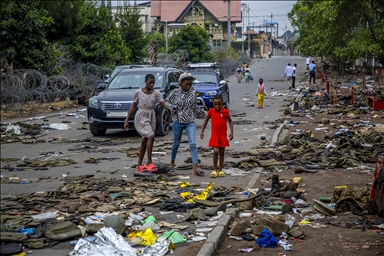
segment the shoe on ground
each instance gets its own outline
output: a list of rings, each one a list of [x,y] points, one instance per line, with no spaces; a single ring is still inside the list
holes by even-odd
[[[210,175],[211,178],[215,178],[219,176],[218,175],[217,171],[212,171]]]
[[[260,234],[262,231],[263,230],[266,228],[272,233],[273,233],[273,230],[270,228],[266,226],[262,225],[253,225],[251,229],[253,231],[251,231],[253,235],[260,236]]]
[[[285,223],[280,221],[272,220],[263,217],[259,219],[259,224],[262,225],[269,227],[273,232],[274,234],[279,235],[284,232],[288,232],[289,228],[289,226]]]
[[[238,222],[235,221],[232,225],[232,228],[230,230],[230,235],[233,236],[239,236],[243,234],[244,232],[250,225],[245,222],[246,221]]]

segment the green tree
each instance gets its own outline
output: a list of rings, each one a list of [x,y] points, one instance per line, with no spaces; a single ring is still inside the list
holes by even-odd
[[[81,30],[77,32],[77,36],[68,47],[71,56],[75,61],[89,63],[93,63],[98,65],[113,66],[121,64],[126,64],[126,60],[130,58],[130,50],[126,45],[111,19],[110,9],[105,6],[99,6],[97,1],[87,1],[81,11],[82,15],[84,16],[85,22]]]
[[[143,57],[148,55],[145,50],[145,48],[148,44],[142,28],[143,24],[140,18],[140,11],[136,3],[132,7],[129,3],[129,5],[119,6],[116,15],[116,20],[118,28],[122,36],[126,43],[132,51],[132,54],[130,60],[133,62],[141,61]]]
[[[40,4],[38,0],[3,0],[0,4],[0,12],[1,18],[0,25],[1,29],[0,38],[0,54],[7,57],[8,61],[13,62],[16,68],[31,68],[36,69],[49,75],[57,73],[57,68],[56,63],[59,52],[55,48],[46,38],[46,31],[48,26],[53,22],[52,18],[48,17],[46,11],[39,8]]]
[[[81,11],[84,5],[84,0],[57,0],[53,1],[45,0],[41,2],[41,6],[48,11],[48,15],[53,18],[53,23],[50,24],[47,33],[48,40],[54,42],[65,43],[75,38],[77,32],[83,27],[84,23],[84,18],[81,13]]]
[[[191,62],[199,62],[212,61],[211,47],[208,43],[210,38],[208,32],[204,29],[196,26],[188,25],[183,27],[182,27],[178,33],[172,36],[169,40],[169,46],[170,52],[174,52],[178,49],[186,50],[188,53],[188,60]]]
[[[300,35],[296,43],[300,51],[305,55],[318,56],[324,56],[334,64],[335,69],[342,73],[345,71],[345,64],[347,60],[353,61],[360,56],[370,55],[374,55],[378,57],[381,63],[384,63],[384,16],[383,14],[384,2],[379,0],[372,0],[350,1],[346,0],[332,1],[328,1],[312,0],[314,1],[301,0],[296,3],[291,11],[288,15],[295,29]]]

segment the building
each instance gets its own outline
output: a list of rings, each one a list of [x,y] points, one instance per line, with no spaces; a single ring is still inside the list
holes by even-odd
[[[155,32],[164,33],[167,29],[169,37],[170,36],[178,31],[183,25],[191,25],[198,26],[205,29],[210,34],[211,34],[214,41],[224,43],[228,40],[228,2],[220,1],[196,0],[185,1],[171,0],[156,0],[151,2],[151,18],[154,18],[156,22],[155,27]],[[235,42],[237,33],[236,24],[242,21],[241,5],[241,0],[230,0],[230,22],[231,26],[230,31],[230,40]]]

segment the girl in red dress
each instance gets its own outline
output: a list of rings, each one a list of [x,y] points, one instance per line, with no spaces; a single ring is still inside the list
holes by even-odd
[[[223,100],[221,95],[216,95],[213,100],[214,107],[209,110],[205,119],[200,136],[202,140],[204,137],[204,131],[207,125],[209,120],[212,119],[211,134],[208,146],[213,148],[214,152],[213,157],[213,161],[214,169],[210,176],[214,178],[218,177],[224,177],[225,175],[223,171],[224,155],[225,146],[229,146],[228,137],[231,141],[233,138],[233,123],[228,110],[223,107]],[[227,122],[229,123],[230,129],[230,134],[227,138]],[[217,168],[218,164],[217,163],[219,158],[219,169]]]

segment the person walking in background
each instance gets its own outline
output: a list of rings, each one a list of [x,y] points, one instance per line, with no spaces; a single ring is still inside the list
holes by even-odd
[[[315,80],[315,76],[316,66],[315,61],[312,61],[311,65],[310,63],[308,67],[309,69],[309,84],[311,84],[311,81],[313,77],[313,83],[316,84]]]
[[[307,70],[309,70],[309,66],[311,62],[311,60],[309,56],[308,58],[307,56],[306,61]]]
[[[218,176],[223,178],[226,174],[223,172],[224,158],[225,147],[229,146],[228,137],[231,141],[233,138],[233,123],[229,111],[223,107],[223,100],[221,95],[215,95],[213,101],[214,107],[209,110],[202,127],[200,138],[203,139],[204,137],[204,132],[209,120],[211,119],[211,136],[208,145],[209,147],[213,147],[214,154],[213,155],[213,163],[214,169],[210,175],[210,177],[215,178]],[[230,129],[230,133],[227,138],[227,122],[229,123]],[[219,169],[218,166],[218,159],[219,161]]]
[[[285,77],[286,77],[288,82],[289,88],[290,90],[291,88],[292,79],[293,73],[293,69],[290,63],[289,62],[285,69],[284,76]]]
[[[242,69],[240,65],[236,70],[236,74],[238,82],[239,83],[241,83],[243,75]]]
[[[268,52],[269,58],[271,58],[272,54],[272,50],[271,48]]]
[[[248,65],[246,65],[245,72],[245,76],[244,74],[245,80],[245,82],[247,83],[251,82],[249,81],[254,79],[251,79],[251,75],[252,77],[250,69]]]
[[[296,75],[296,70],[297,64],[296,63],[294,64],[292,70],[293,68],[292,83],[292,89],[295,89],[295,85]]]
[[[189,73],[183,73],[179,78],[180,88],[173,89],[166,99],[166,104],[172,113],[172,117],[173,143],[171,151],[170,174],[174,174],[175,161],[178,149],[180,145],[183,131],[185,130],[187,135],[194,172],[195,175],[204,176],[204,172],[198,169],[198,154],[196,142],[196,129],[195,118],[203,118],[206,116],[206,112],[199,108],[196,103],[196,92],[192,86],[192,82],[196,78]]]
[[[169,110],[165,103],[162,95],[159,91],[154,89],[155,79],[154,75],[148,73],[145,77],[145,87],[135,91],[134,96],[133,103],[129,111],[125,120],[124,128],[127,132],[129,129],[128,121],[130,117],[135,111],[137,106],[138,109],[134,119],[134,125],[136,130],[142,137],[141,144],[138,161],[136,168],[137,171],[142,172],[157,172],[157,168],[152,161],[152,152],[154,141],[156,122],[155,104],[160,103],[164,108]],[[142,163],[146,150],[147,152],[147,164],[142,166]]]
[[[263,108],[265,95],[266,95],[265,86],[263,82],[263,79],[261,78],[260,77],[257,91],[258,105],[257,109],[258,108]]]

